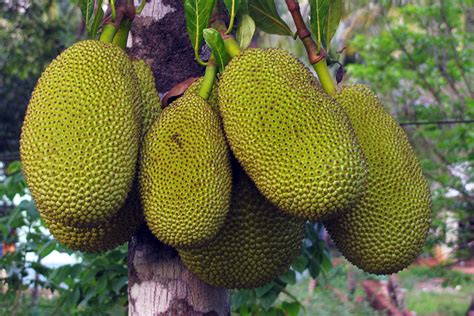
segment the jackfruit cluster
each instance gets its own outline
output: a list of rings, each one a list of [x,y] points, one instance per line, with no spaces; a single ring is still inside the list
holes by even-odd
[[[212,285],[231,289],[254,288],[264,285],[289,269],[290,265],[300,253],[304,231],[304,220],[295,218],[283,213],[262,196],[247,175],[238,167],[234,173],[234,182],[229,214],[221,230],[215,239],[201,247],[183,250],[179,250],[179,254],[185,265],[202,280]]]
[[[309,71],[298,59],[281,49],[247,49],[232,59],[215,84],[207,101],[198,95],[204,78],[194,82],[183,95],[162,111],[152,71],[144,61],[131,61],[122,49],[114,45],[96,41],[81,41],[63,52],[43,73],[32,95],[22,131],[21,154],[25,176],[43,220],[57,240],[73,249],[84,251],[108,250],[128,240],[144,221],[159,240],[176,248],[185,265],[200,278],[211,285],[235,289],[260,287],[286,271],[301,251],[305,221],[322,220],[338,248],[352,263],[371,273],[386,274],[398,271],[413,261],[423,245],[430,223],[430,199],[428,186],[414,153],[403,131],[383,108],[376,96],[366,87],[359,85],[345,87],[333,97],[326,94]]]
[[[363,85],[345,86],[335,97],[349,115],[360,145],[365,155],[368,169],[368,179],[364,195],[350,211],[324,223],[339,250],[353,264],[368,272],[378,274],[389,274],[394,273],[408,266],[418,255],[423,247],[430,224],[431,212],[431,204],[429,188],[416,157],[403,130],[383,107],[376,95],[367,87]]]
[[[197,94],[188,93],[170,104],[152,125],[144,140],[140,168],[140,192],[147,224],[156,237],[168,245],[176,247],[187,247],[201,245],[214,237],[223,224],[229,208],[231,188],[231,174],[228,150],[218,117],[209,104]]]
[[[282,49],[248,49],[232,59],[223,72],[218,87],[219,107],[226,135],[233,152],[260,191],[273,203],[290,214],[305,219],[318,220],[330,217],[345,211],[355,203],[362,194],[366,177],[366,169],[364,159],[347,116],[341,107],[319,87],[310,71],[297,59]]]

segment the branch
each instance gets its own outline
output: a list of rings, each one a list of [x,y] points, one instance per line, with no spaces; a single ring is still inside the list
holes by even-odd
[[[454,59],[458,68],[460,72],[466,87],[470,94],[471,98],[474,98],[474,93],[466,77],[464,69],[460,62],[460,58],[457,52],[456,48],[454,44],[454,39],[452,35],[452,28],[446,16],[446,14],[444,6],[443,1],[441,1],[440,6],[440,14],[442,19],[446,26],[448,38],[449,38],[448,41],[451,47],[451,50],[454,56]]]
[[[405,126],[416,125],[414,126],[423,125],[436,125],[455,124],[467,124],[474,123],[474,119],[470,120],[455,120],[435,121],[422,121],[404,122],[400,122],[399,125],[401,126]]]
[[[442,103],[441,98],[438,92],[434,87],[430,85],[426,78],[426,75],[420,72],[415,61],[412,56],[408,51],[405,46],[394,32],[389,24],[386,19],[386,15],[384,10],[382,6],[381,10],[381,14],[383,18],[384,23],[387,29],[390,34],[407,57],[410,64],[415,72],[418,76],[422,83],[425,89],[429,90],[433,97],[435,98],[436,102],[442,111],[444,112],[444,107]]]
[[[336,86],[329,72],[326,62],[326,52],[321,48],[318,53],[318,46],[311,37],[311,34],[306,25],[301,14],[299,5],[296,0],[285,0],[289,11],[290,12],[296,27],[298,36],[302,42],[306,50],[309,62],[312,64],[318,76],[320,82],[325,91],[330,95],[336,93]]]

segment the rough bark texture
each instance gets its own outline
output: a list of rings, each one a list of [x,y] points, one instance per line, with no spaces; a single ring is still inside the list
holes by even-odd
[[[128,260],[129,276],[129,315],[139,316],[172,315],[229,315],[229,303],[227,290],[213,287],[199,280],[183,266],[175,250],[162,244],[144,227],[134,236],[129,244],[129,256]],[[188,78],[202,75],[204,69],[198,65],[194,59],[194,54],[186,32],[183,7],[183,1],[169,0],[153,0],[147,4],[141,15],[136,17],[132,28],[129,52],[132,57],[143,59],[153,68],[157,88],[161,95],[178,83]]]

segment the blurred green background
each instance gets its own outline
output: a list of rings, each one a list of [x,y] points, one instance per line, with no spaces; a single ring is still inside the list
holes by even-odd
[[[320,226],[308,225],[307,244],[310,252],[303,255],[293,268],[274,284],[251,291],[237,291],[232,294],[233,313],[267,315],[384,315],[391,312],[377,310],[375,297],[385,297],[399,311],[414,312],[418,315],[468,315],[474,293],[474,1],[463,0],[415,1],[393,1],[346,1],[344,17],[329,49],[330,59],[342,63],[346,72],[343,83],[360,82],[371,87],[406,131],[419,157],[432,189],[433,205],[433,219],[428,241],[422,255],[411,267],[392,277],[377,277],[367,274],[348,264],[337,252]],[[0,0],[0,315],[121,315],[127,313],[127,289],[126,246],[101,254],[86,254],[71,251],[57,243],[42,224],[22,176],[18,150],[21,125],[30,94],[40,74],[53,58],[73,43],[85,37],[78,2],[63,0]],[[304,60],[304,49],[300,43],[289,38],[265,34],[257,31],[253,45],[264,47],[283,47]],[[276,0],[282,18],[292,25],[283,0]],[[307,1],[299,1],[304,15],[308,16],[309,8]],[[335,64],[331,69],[335,71],[340,67]]]

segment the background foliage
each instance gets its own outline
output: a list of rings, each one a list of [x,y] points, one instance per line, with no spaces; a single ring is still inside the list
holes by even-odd
[[[386,107],[400,122],[467,121],[474,119],[474,59],[474,2],[466,0],[416,1],[389,2],[347,1],[343,20],[331,44],[331,58],[340,60],[346,67],[346,82],[363,82],[379,94]],[[6,273],[0,276],[0,315],[52,315],[56,314],[117,315],[126,314],[127,294],[126,246],[101,254],[85,254],[71,251],[57,243],[42,224],[25,184],[18,161],[4,168],[5,173],[0,175],[0,242],[5,246],[15,244],[15,251],[0,257],[0,269]],[[84,27],[80,22],[80,13],[76,2],[61,0],[35,0],[31,1],[0,1],[0,161],[9,161],[17,157],[19,129],[29,95],[39,75],[53,57],[82,36]],[[404,125],[419,156],[432,187],[434,211],[432,228],[424,255],[433,255],[433,246],[447,242],[447,234],[456,233],[459,237],[452,242],[457,251],[453,260],[472,257],[474,193],[473,189],[474,139],[473,124],[458,122],[454,124],[437,123]],[[347,291],[345,283],[347,274],[352,273],[361,280],[372,277],[343,264],[332,266],[331,254],[338,256],[329,245],[320,225],[308,222],[303,251],[290,270],[270,283],[258,289],[233,292],[231,300],[233,311],[245,315],[295,315],[313,312],[323,315],[376,314],[366,303],[357,303],[354,299],[361,290]],[[417,279],[443,277],[449,281],[445,286],[468,288],[472,278],[451,270],[416,268],[401,273],[402,284],[410,287]],[[257,41],[264,46],[282,46],[303,58],[301,45],[289,36],[277,37],[256,32]],[[268,17],[253,14],[246,9],[241,12],[247,21],[246,29],[241,28],[241,34],[253,33],[254,28],[268,29]],[[69,254],[76,262],[58,267],[48,266],[43,259],[53,252]],[[408,300],[411,308],[429,309],[440,304],[441,297],[431,301],[428,297],[421,297],[427,304]],[[449,300],[445,305],[447,315],[466,311],[468,301],[458,309]],[[283,20],[288,21],[288,14],[281,14],[281,26],[285,35],[291,35]],[[271,8],[272,12],[282,12],[282,1],[276,1],[277,6]],[[249,6],[265,5],[265,0],[249,1]],[[460,227],[447,225],[448,217],[459,223]],[[306,1],[301,1],[303,12],[310,14]],[[317,278],[316,286],[311,287],[311,278]],[[343,53],[336,53],[344,47]]]

